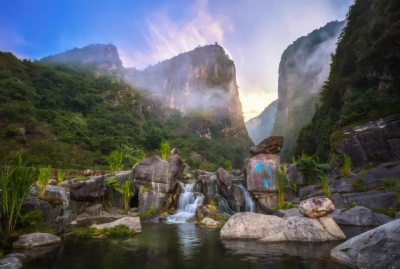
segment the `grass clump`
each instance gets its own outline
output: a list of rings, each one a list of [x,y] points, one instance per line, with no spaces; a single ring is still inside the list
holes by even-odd
[[[171,150],[169,141],[165,141],[160,144],[160,146],[161,156],[164,161],[168,161],[168,160],[170,156]]]
[[[151,205],[149,211],[140,213],[138,215],[140,219],[145,219],[155,216],[157,214],[157,210],[155,209],[153,205]]]
[[[46,188],[51,178],[51,173],[52,169],[51,166],[47,166],[49,167],[43,167],[39,169],[39,174],[37,182],[37,184],[39,188],[39,194],[40,196],[44,196]]]
[[[122,166],[123,154],[121,151],[116,150],[111,152],[107,159],[110,166],[111,175],[112,175],[117,171],[121,170]]]
[[[397,209],[392,207],[388,208],[389,209],[385,208],[374,208],[370,209],[375,213],[378,213],[386,215],[392,218],[394,218],[397,212]]]
[[[92,227],[83,227],[85,228],[80,228],[73,231],[71,235],[76,238],[81,239],[85,239],[92,238],[95,234],[97,230],[96,228]]]
[[[57,172],[57,176],[58,186],[61,186],[62,182],[65,180],[66,174],[67,173],[65,173],[60,169],[58,169]]]
[[[350,156],[349,156],[346,154],[344,154],[343,159],[343,165],[340,169],[340,176],[344,177],[348,177],[352,176],[351,165],[352,167],[352,162]]]
[[[318,162],[318,158],[311,156],[310,156],[303,152],[298,158],[296,161],[294,157],[293,159],[295,162],[299,170],[302,171],[303,175],[306,179],[307,180],[307,184],[310,185],[314,184],[316,178],[323,175],[332,168],[329,164],[320,163]]]
[[[320,177],[321,182],[322,184],[322,188],[324,193],[326,197],[330,199],[332,198],[332,194],[329,187],[329,177],[326,175],[324,175]]]
[[[288,171],[288,167],[285,163],[282,167],[282,169],[278,169],[277,172],[277,178],[278,198],[278,205],[275,207],[278,209],[284,209],[285,205],[285,190],[287,189],[291,189],[295,191],[297,190],[297,188],[296,184],[292,183],[287,172]]]

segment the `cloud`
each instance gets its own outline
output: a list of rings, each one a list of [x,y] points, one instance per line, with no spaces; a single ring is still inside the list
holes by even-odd
[[[3,38],[0,38],[0,51],[7,51],[11,52],[16,56],[21,59],[29,59],[30,57],[23,54],[19,52],[18,48],[21,46],[25,46],[29,45],[29,44],[22,35],[20,35],[17,31],[13,30],[13,29],[0,27],[0,36]]]

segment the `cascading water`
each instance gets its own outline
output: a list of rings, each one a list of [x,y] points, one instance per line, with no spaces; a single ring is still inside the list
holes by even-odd
[[[212,180],[211,184],[208,184],[207,189],[207,194],[212,195],[217,198],[218,204],[218,205],[224,214],[228,217],[232,216],[233,213],[228,204],[228,203],[225,198],[218,194],[218,186],[216,182],[216,179],[212,179]]]
[[[243,192],[245,197],[246,207],[246,212],[254,212],[255,207],[254,204],[254,203],[250,195],[250,194],[247,189],[240,184],[238,185],[237,185]]]
[[[194,183],[185,185],[185,192],[180,194],[177,213],[168,217],[166,223],[184,223],[191,219],[195,216],[195,212],[197,207],[203,204],[204,200],[204,195],[198,192],[194,192]]]

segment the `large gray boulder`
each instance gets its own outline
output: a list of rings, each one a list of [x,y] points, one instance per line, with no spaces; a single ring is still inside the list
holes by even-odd
[[[252,213],[246,212],[248,213],[239,213],[231,217],[221,230],[221,238],[226,239],[262,239],[259,241],[268,242],[295,241],[312,241],[321,242],[337,240],[341,240],[346,238],[344,234],[334,220],[329,216],[322,217],[317,219],[315,218],[300,217],[296,216],[284,218],[280,218],[276,216]]]
[[[333,249],[331,252],[331,257],[335,260],[354,268],[372,269],[381,268],[395,269],[400,268],[400,218],[399,220],[395,220],[379,227],[354,237]]]
[[[109,223],[99,224],[98,225],[94,224],[90,227],[93,227],[97,229],[112,228],[119,225],[123,225],[127,226],[130,230],[134,230],[136,232],[141,232],[141,227],[140,218],[138,217],[125,217]]]
[[[94,201],[99,198],[104,196],[107,186],[105,179],[105,176],[95,176],[90,179],[85,181],[69,182],[63,182],[62,185],[65,188],[69,190],[71,200],[82,201]]]
[[[301,202],[298,207],[300,213],[307,217],[314,218],[322,217],[323,216],[334,211],[335,207],[329,198],[318,198],[314,197],[316,198],[310,198]]]
[[[339,224],[347,225],[362,226],[377,226],[382,224],[382,223],[377,217],[370,209],[361,206],[357,206],[355,207],[348,209],[350,210],[346,210],[339,212],[335,212],[332,216],[335,221]]]
[[[22,248],[24,249],[38,247],[47,246],[60,243],[61,242],[61,238],[55,235],[50,234],[46,233],[33,233],[31,234],[23,235],[18,238],[18,240],[13,243],[13,248]]]
[[[277,191],[277,171],[280,165],[279,157],[275,155],[260,154],[251,158],[248,163],[247,168],[247,186],[249,191],[258,192],[272,192]]]
[[[360,206],[371,208],[388,208],[397,206],[397,201],[395,193],[393,191],[385,190],[371,190],[373,191],[368,191],[357,193],[342,193],[344,194],[334,193],[332,196],[332,201],[337,208],[344,208],[353,203],[357,203]]]

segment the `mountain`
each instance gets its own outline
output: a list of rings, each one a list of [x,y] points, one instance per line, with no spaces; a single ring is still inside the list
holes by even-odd
[[[254,144],[258,144],[264,139],[271,135],[271,133],[275,120],[277,109],[278,100],[275,100],[267,107],[257,116],[251,119],[245,123],[248,132]]]
[[[276,119],[271,133],[274,135],[283,135],[285,140],[281,153],[281,158],[286,161],[290,160],[291,156],[295,153],[296,140],[301,128],[310,122],[315,109],[321,87],[328,76],[331,54],[334,52],[339,35],[342,29],[345,25],[345,21],[333,21],[305,36],[301,37],[295,41],[283,52],[279,66],[278,91],[278,105],[276,115]]]
[[[332,57],[332,61],[329,76],[322,88],[320,96],[320,102],[310,123],[301,130],[297,143],[297,152],[303,151],[309,154],[316,154],[323,159],[328,159],[330,153],[335,146],[345,135],[341,131],[347,128],[400,112],[400,97],[399,93],[400,79],[400,2],[387,0],[356,0],[347,14],[347,24],[340,35],[336,50]],[[367,148],[370,142],[366,140],[361,142]],[[372,141],[380,138],[375,136]],[[393,132],[389,130],[388,137]],[[389,141],[384,143],[393,143]]]
[[[204,106],[192,108],[188,103],[182,111],[171,105],[171,100],[165,101],[165,96],[179,96],[181,88],[171,88],[176,84],[171,84],[169,88],[158,91],[144,83],[147,77],[151,77],[151,81],[167,79],[171,81],[176,80],[176,75],[183,72],[175,72],[173,68],[178,70],[181,66],[174,66],[164,72],[166,60],[158,66],[142,71],[124,68],[119,58],[117,49],[112,45],[93,45],[80,49],[75,49],[53,56],[46,57],[39,61],[18,60],[12,53],[0,52],[0,162],[4,163],[18,151],[22,152],[32,165],[52,165],[53,167],[82,168],[103,166],[107,164],[106,158],[111,151],[121,148],[126,156],[137,154],[142,150],[149,152],[158,151],[162,141],[168,140],[172,146],[180,149],[180,155],[195,168],[201,165],[191,157],[199,154],[213,166],[222,166],[228,159],[236,168],[242,168],[246,147],[252,144],[245,128],[237,92],[234,63],[228,59],[220,46],[209,46],[206,50],[213,50],[206,62],[202,63],[203,77],[195,77],[196,66],[186,73],[186,81],[191,82],[189,89],[190,100],[197,97],[198,103],[204,102]],[[224,63],[219,65],[216,60],[211,65],[211,59],[218,56],[223,58]],[[152,70],[159,70],[168,75],[157,77]],[[184,55],[196,57],[197,53],[190,52]],[[208,77],[210,67],[214,70],[213,76]],[[135,164],[127,161],[125,169]],[[213,86],[206,84],[209,80],[214,82]]]
[[[247,147],[253,144],[244,125],[244,119],[236,82],[236,72],[234,63],[226,54],[223,48],[217,44],[200,47],[186,53],[182,53],[177,56],[148,67],[142,71],[130,68],[124,68],[118,54],[116,46],[97,44],[78,49],[77,48],[56,55],[43,58],[40,62],[47,64],[79,64],[91,67],[104,74],[111,75],[150,95],[152,100],[150,106],[168,108],[172,109],[184,118],[180,131],[193,133],[201,137],[220,140],[240,146]],[[164,119],[168,119],[168,115],[164,115]]]

